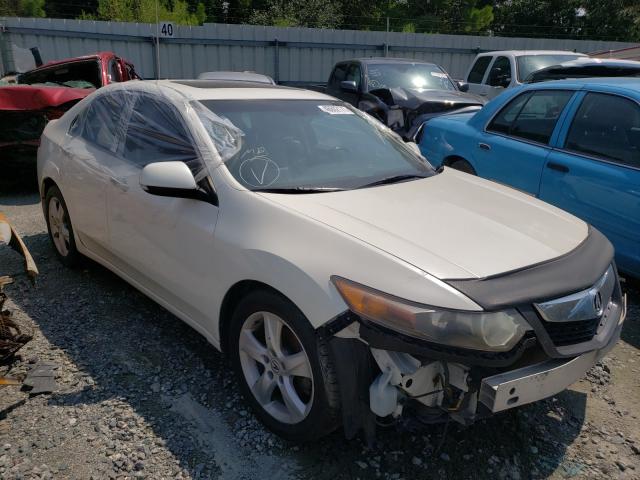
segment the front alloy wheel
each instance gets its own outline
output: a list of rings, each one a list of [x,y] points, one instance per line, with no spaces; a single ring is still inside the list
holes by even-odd
[[[285,298],[274,291],[260,290],[248,294],[235,309],[230,326],[227,348],[244,397],[250,403],[258,418],[271,430],[286,439],[296,441],[313,440],[331,432],[338,426],[339,410],[339,395],[336,375],[324,340],[318,336],[307,319],[298,308]]]
[[[294,424],[304,420],[310,411],[313,400],[313,374],[308,356],[297,336],[279,316],[270,312],[262,311],[250,315],[245,321],[239,337],[240,360],[245,380],[249,386],[253,395],[263,409],[277,420],[287,424]]]

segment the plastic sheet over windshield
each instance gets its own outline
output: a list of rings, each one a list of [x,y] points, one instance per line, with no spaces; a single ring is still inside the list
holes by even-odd
[[[64,148],[79,156],[88,156],[88,152],[78,151],[89,145],[95,146],[105,153],[117,156],[140,168],[152,162],[173,161],[183,161],[192,172],[196,181],[200,181],[227,158],[236,152],[242,134],[192,98],[173,88],[171,82],[122,82],[103,87],[72,109],[75,116],[65,140]],[[75,138],[82,138],[84,142],[75,142]]]
[[[249,190],[304,189],[355,189],[392,177],[417,178],[434,174],[433,168],[388,128],[372,118],[340,102],[311,100],[212,100],[199,102],[214,114],[212,118],[199,114],[205,130],[209,132],[227,168],[237,181]]]

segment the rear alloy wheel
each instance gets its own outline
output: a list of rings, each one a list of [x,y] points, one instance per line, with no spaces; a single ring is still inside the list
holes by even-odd
[[[63,263],[68,266],[74,266],[78,261],[80,255],[76,247],[73,231],[66,204],[59,189],[53,185],[47,192],[45,199],[45,213],[49,235],[58,256]]]
[[[252,405],[258,417],[270,429],[288,440],[301,441],[315,439],[335,429],[337,425],[338,399],[337,383],[326,350],[326,346],[320,342],[307,320],[297,308],[276,293],[263,291],[252,293],[243,300],[235,311],[230,332],[230,353],[244,396]]]

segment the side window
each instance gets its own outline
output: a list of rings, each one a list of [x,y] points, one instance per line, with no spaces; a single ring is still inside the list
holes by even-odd
[[[550,139],[558,119],[564,108],[573,95],[574,91],[548,90],[535,92],[523,107],[511,128],[511,135],[540,143],[547,144]]]
[[[123,79],[120,78],[120,71],[117,59],[111,59],[109,63],[108,73],[109,77],[109,81],[110,83],[115,82],[119,82]]]
[[[487,68],[492,58],[491,56],[484,56],[478,58],[472,68],[468,75],[467,79],[467,83],[471,83],[478,84],[482,83],[483,78]]]
[[[81,118],[84,114],[84,112],[81,112],[73,119],[69,127],[68,134],[69,135],[73,137],[77,136],[77,135],[81,134],[81,129],[82,123]]]
[[[637,103],[625,98],[614,95],[597,93],[588,93],[585,97],[575,116],[567,137],[565,144],[566,149],[600,157],[625,165],[640,168],[640,108]]]
[[[83,124],[82,137],[89,142],[113,153],[117,150],[121,129],[121,114],[123,102],[118,94],[111,94],[109,95],[103,95],[94,100],[82,115],[89,121],[79,122]]]
[[[357,64],[353,64],[349,66],[345,80],[351,81],[355,81],[357,89],[360,89],[361,83],[361,67]]]
[[[341,81],[345,80],[346,74],[347,64],[340,64],[335,67],[330,80],[329,85],[331,88],[338,89]]]
[[[533,141],[544,144],[548,143],[561,113],[574,93],[573,91],[557,90],[540,90],[528,95],[524,94],[512,101],[492,122],[489,127],[490,130]]]
[[[126,160],[142,168],[150,163],[168,161],[181,161],[186,163],[195,174],[201,170],[201,165],[198,154],[177,112],[169,105],[149,95],[140,94],[137,98],[127,127],[124,143],[123,156]]]
[[[507,104],[494,118],[487,128],[488,131],[507,134],[510,133],[511,126],[527,101],[531,97],[531,92],[527,92],[518,96]]]
[[[511,67],[509,59],[506,57],[502,56],[495,59],[488,76],[487,83],[491,86],[508,87],[511,81]]]

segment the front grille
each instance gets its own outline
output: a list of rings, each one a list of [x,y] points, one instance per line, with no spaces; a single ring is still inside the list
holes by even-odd
[[[581,343],[589,341],[596,335],[600,321],[599,317],[594,319],[569,322],[552,322],[542,321],[543,325],[552,342],[557,346],[563,346]]]

